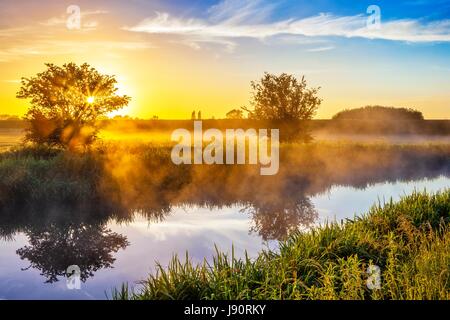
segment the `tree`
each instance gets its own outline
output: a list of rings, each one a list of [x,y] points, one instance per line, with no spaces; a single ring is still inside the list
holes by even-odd
[[[21,118],[15,115],[4,114],[0,114],[0,120],[3,121],[19,121],[20,119]]]
[[[229,119],[243,119],[243,111],[239,109],[232,109],[226,114],[226,118]]]
[[[337,120],[368,120],[387,121],[410,120],[418,120],[416,121],[424,120],[423,114],[419,111],[414,109],[408,108],[389,107],[381,106],[366,106],[361,108],[351,109],[347,109],[339,112],[332,117],[332,119]]]
[[[299,126],[299,120],[311,120],[322,101],[317,95],[320,88],[308,88],[304,75],[299,82],[295,77],[296,76],[283,73],[279,76],[267,73],[258,81],[252,81],[251,86],[253,90],[252,98],[250,102],[252,109],[242,108],[249,112],[249,118],[253,119],[274,121],[279,123],[282,127],[280,131],[282,140],[290,140],[303,135],[303,139],[309,139],[305,124]]]
[[[308,88],[304,75],[299,82],[294,76],[284,73],[278,76],[266,72],[262,78],[258,82],[252,81],[251,85],[253,92],[251,103],[253,110],[243,109],[249,112],[251,118],[262,120],[304,120],[311,119],[320,105],[322,100],[317,97],[317,93],[320,88]]]
[[[38,269],[42,276],[46,277],[46,283],[53,283],[59,281],[59,277],[68,276],[66,272],[68,266],[73,265],[77,265],[81,268],[80,279],[83,283],[97,271],[104,268],[112,268],[115,261],[114,253],[124,249],[129,245],[127,238],[120,234],[113,232],[104,225],[92,224],[85,223],[77,224],[67,221],[68,222],[57,224],[52,223],[42,228],[33,226],[26,229],[24,233],[28,238],[28,244],[23,247],[18,249],[16,252],[22,260],[28,260],[30,264],[29,268]]]
[[[125,95],[121,96],[117,95],[115,86],[117,82],[114,76],[103,75],[86,63],[80,66],[73,63],[64,64],[62,67],[49,63],[46,70],[30,78],[22,78],[22,86],[17,94],[17,98],[26,99],[31,99],[31,106],[25,117],[29,122],[30,126],[26,135],[26,140],[35,143],[72,149],[77,147],[91,144],[97,137],[98,129],[96,123],[98,119],[108,113],[119,109],[127,105],[131,98]]]
[[[303,196],[296,198],[285,197],[283,196],[276,200],[265,201],[264,199],[256,201],[246,208],[240,210],[251,214],[252,220],[251,232],[256,232],[261,236],[264,241],[271,240],[285,240],[289,234],[296,230],[310,226],[318,219],[318,213],[314,206],[309,198]]]

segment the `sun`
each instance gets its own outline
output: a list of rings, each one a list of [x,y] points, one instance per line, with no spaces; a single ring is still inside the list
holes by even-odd
[[[91,104],[92,103],[95,101],[95,97],[91,96],[90,96],[87,98],[87,102]]]

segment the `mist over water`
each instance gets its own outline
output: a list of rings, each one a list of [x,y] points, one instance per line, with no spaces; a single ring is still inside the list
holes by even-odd
[[[71,194],[54,197],[43,197],[38,190],[33,190],[33,197],[13,191],[7,197],[3,195],[0,215],[0,298],[56,298],[60,299],[105,298],[105,292],[126,282],[132,284],[155,271],[155,260],[166,266],[173,254],[183,257],[188,250],[190,259],[197,262],[212,258],[216,245],[222,250],[230,252],[233,245],[236,256],[243,257],[246,250],[252,258],[263,248],[277,248],[277,241],[285,239],[290,233],[319,225],[327,221],[344,220],[366,212],[374,203],[394,200],[415,190],[433,192],[450,187],[450,148],[448,144],[396,146],[377,142],[362,144],[323,141],[310,144],[285,144],[280,147],[280,171],[276,176],[260,176],[258,166],[226,166],[214,165],[176,166],[170,162],[170,145],[137,144],[105,144],[94,157],[57,159],[53,166],[70,163],[70,168],[54,172],[52,176],[73,176],[76,186],[91,183],[90,178],[95,175],[96,194],[90,194],[88,188],[83,201],[71,201]],[[81,290],[67,290],[64,270],[71,264],[78,264],[83,269]],[[83,167],[90,167],[92,172],[80,174]]]

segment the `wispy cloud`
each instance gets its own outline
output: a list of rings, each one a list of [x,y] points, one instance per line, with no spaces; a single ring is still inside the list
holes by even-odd
[[[12,84],[16,84],[20,83],[20,80],[18,79],[11,79],[13,80],[8,79],[6,80],[2,80],[2,82]]]
[[[309,52],[321,52],[333,50],[336,47],[332,46],[325,46],[321,47],[313,48],[306,50]]]
[[[249,24],[263,23],[266,19],[270,17],[277,6],[276,0],[271,3],[266,3],[262,0],[225,0],[209,8],[208,12],[210,15],[209,20],[213,22],[220,22],[224,24],[232,24],[251,23]]]
[[[52,17],[44,21],[40,22],[41,25],[49,27],[65,25],[67,22],[67,16],[65,15],[61,15],[57,17]],[[105,10],[95,10],[93,11],[81,11],[80,13],[82,22],[86,17],[98,15],[108,14],[109,12]],[[88,20],[82,24],[82,28],[88,30],[93,30],[98,26],[98,22],[94,20]]]
[[[174,17],[165,12],[158,12],[152,17],[148,18],[133,26],[122,28],[129,31],[156,34],[168,34],[181,36],[194,42],[201,41],[216,41],[220,39],[252,38],[260,40],[284,35],[315,37],[344,37],[349,38],[358,37],[362,38],[412,42],[450,42],[450,20],[444,20],[432,22],[425,22],[421,20],[409,19],[401,19],[382,22],[380,29],[367,28],[367,16],[363,14],[351,16],[338,16],[327,13],[323,13],[305,18],[294,18],[278,20],[269,20],[275,8],[274,4],[266,4],[260,1],[244,1],[226,0],[208,9],[208,17],[203,19]]]
[[[72,54],[85,54],[95,50],[111,52],[117,50],[142,50],[154,48],[152,44],[147,42],[133,41],[123,41],[119,40],[113,41],[85,40],[87,41],[63,40],[50,40],[39,39],[21,44],[12,44],[11,46],[0,48],[0,62],[8,62],[26,57],[35,56],[50,56]]]
[[[55,17],[39,22],[38,21],[19,27],[14,27],[0,28],[0,63],[9,62],[27,57],[40,56],[53,56],[69,54],[74,55],[79,55],[88,53],[94,51],[106,51],[108,55],[118,54],[117,51],[124,50],[130,51],[150,49],[156,47],[150,41],[140,41],[134,38],[115,36],[107,39],[99,32],[94,32],[88,37],[83,37],[81,40],[78,32],[68,32],[65,26],[66,22],[65,15],[59,17]],[[96,20],[84,19],[86,17],[93,17],[97,15],[107,14],[109,11],[101,10],[82,11],[82,27],[79,31],[84,32],[88,32],[96,29],[99,24]]]
[[[29,27],[14,27],[10,28],[6,27],[8,28],[0,28],[0,38],[15,38],[25,33],[26,32],[30,31],[31,28]]]

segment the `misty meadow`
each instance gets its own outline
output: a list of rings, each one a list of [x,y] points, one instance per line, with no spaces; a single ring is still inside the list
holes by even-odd
[[[79,265],[82,290],[65,291],[65,298],[87,298],[85,291],[97,298],[134,299],[293,299],[448,299],[447,277],[448,237],[450,158],[448,123],[441,122],[438,130],[425,120],[403,120],[389,133],[381,129],[387,122],[352,119],[308,123],[308,141],[282,141],[278,147],[280,166],[277,175],[261,176],[259,164],[174,164],[170,156],[177,141],[171,141],[171,132],[180,126],[194,131],[194,121],[134,120],[117,118],[113,120],[101,120],[99,138],[87,148],[70,150],[45,144],[13,143],[0,154],[0,234],[3,242],[1,255],[13,262],[8,268],[18,281],[34,282],[39,289],[27,293],[11,287],[2,293],[10,296],[57,297],[66,285],[67,266]],[[267,120],[202,120],[204,128],[246,128],[267,126]],[[367,289],[368,267],[373,264],[394,275],[377,290]],[[400,249],[385,242],[392,236],[403,245]],[[394,264],[409,268],[420,268],[413,272],[392,269]],[[431,261],[416,261],[417,257],[432,253]],[[397,250],[404,252],[395,261],[388,257]],[[363,127],[366,132],[355,133],[355,123]],[[371,241],[368,237],[369,227],[375,232]],[[16,124],[16,132],[23,137],[23,130]],[[435,269],[424,268],[429,263],[435,264]],[[423,247],[427,242],[434,247]]]
[[[253,0],[157,1],[79,0],[69,4],[58,1],[0,1],[0,300],[193,300],[164,304],[154,301],[144,303],[176,318],[205,312],[218,317],[226,310],[236,316],[254,317],[253,310],[269,315],[310,304],[273,302],[268,300],[450,300],[450,35],[449,1],[357,1]],[[343,302],[328,308],[316,308],[314,314],[344,306]]]

